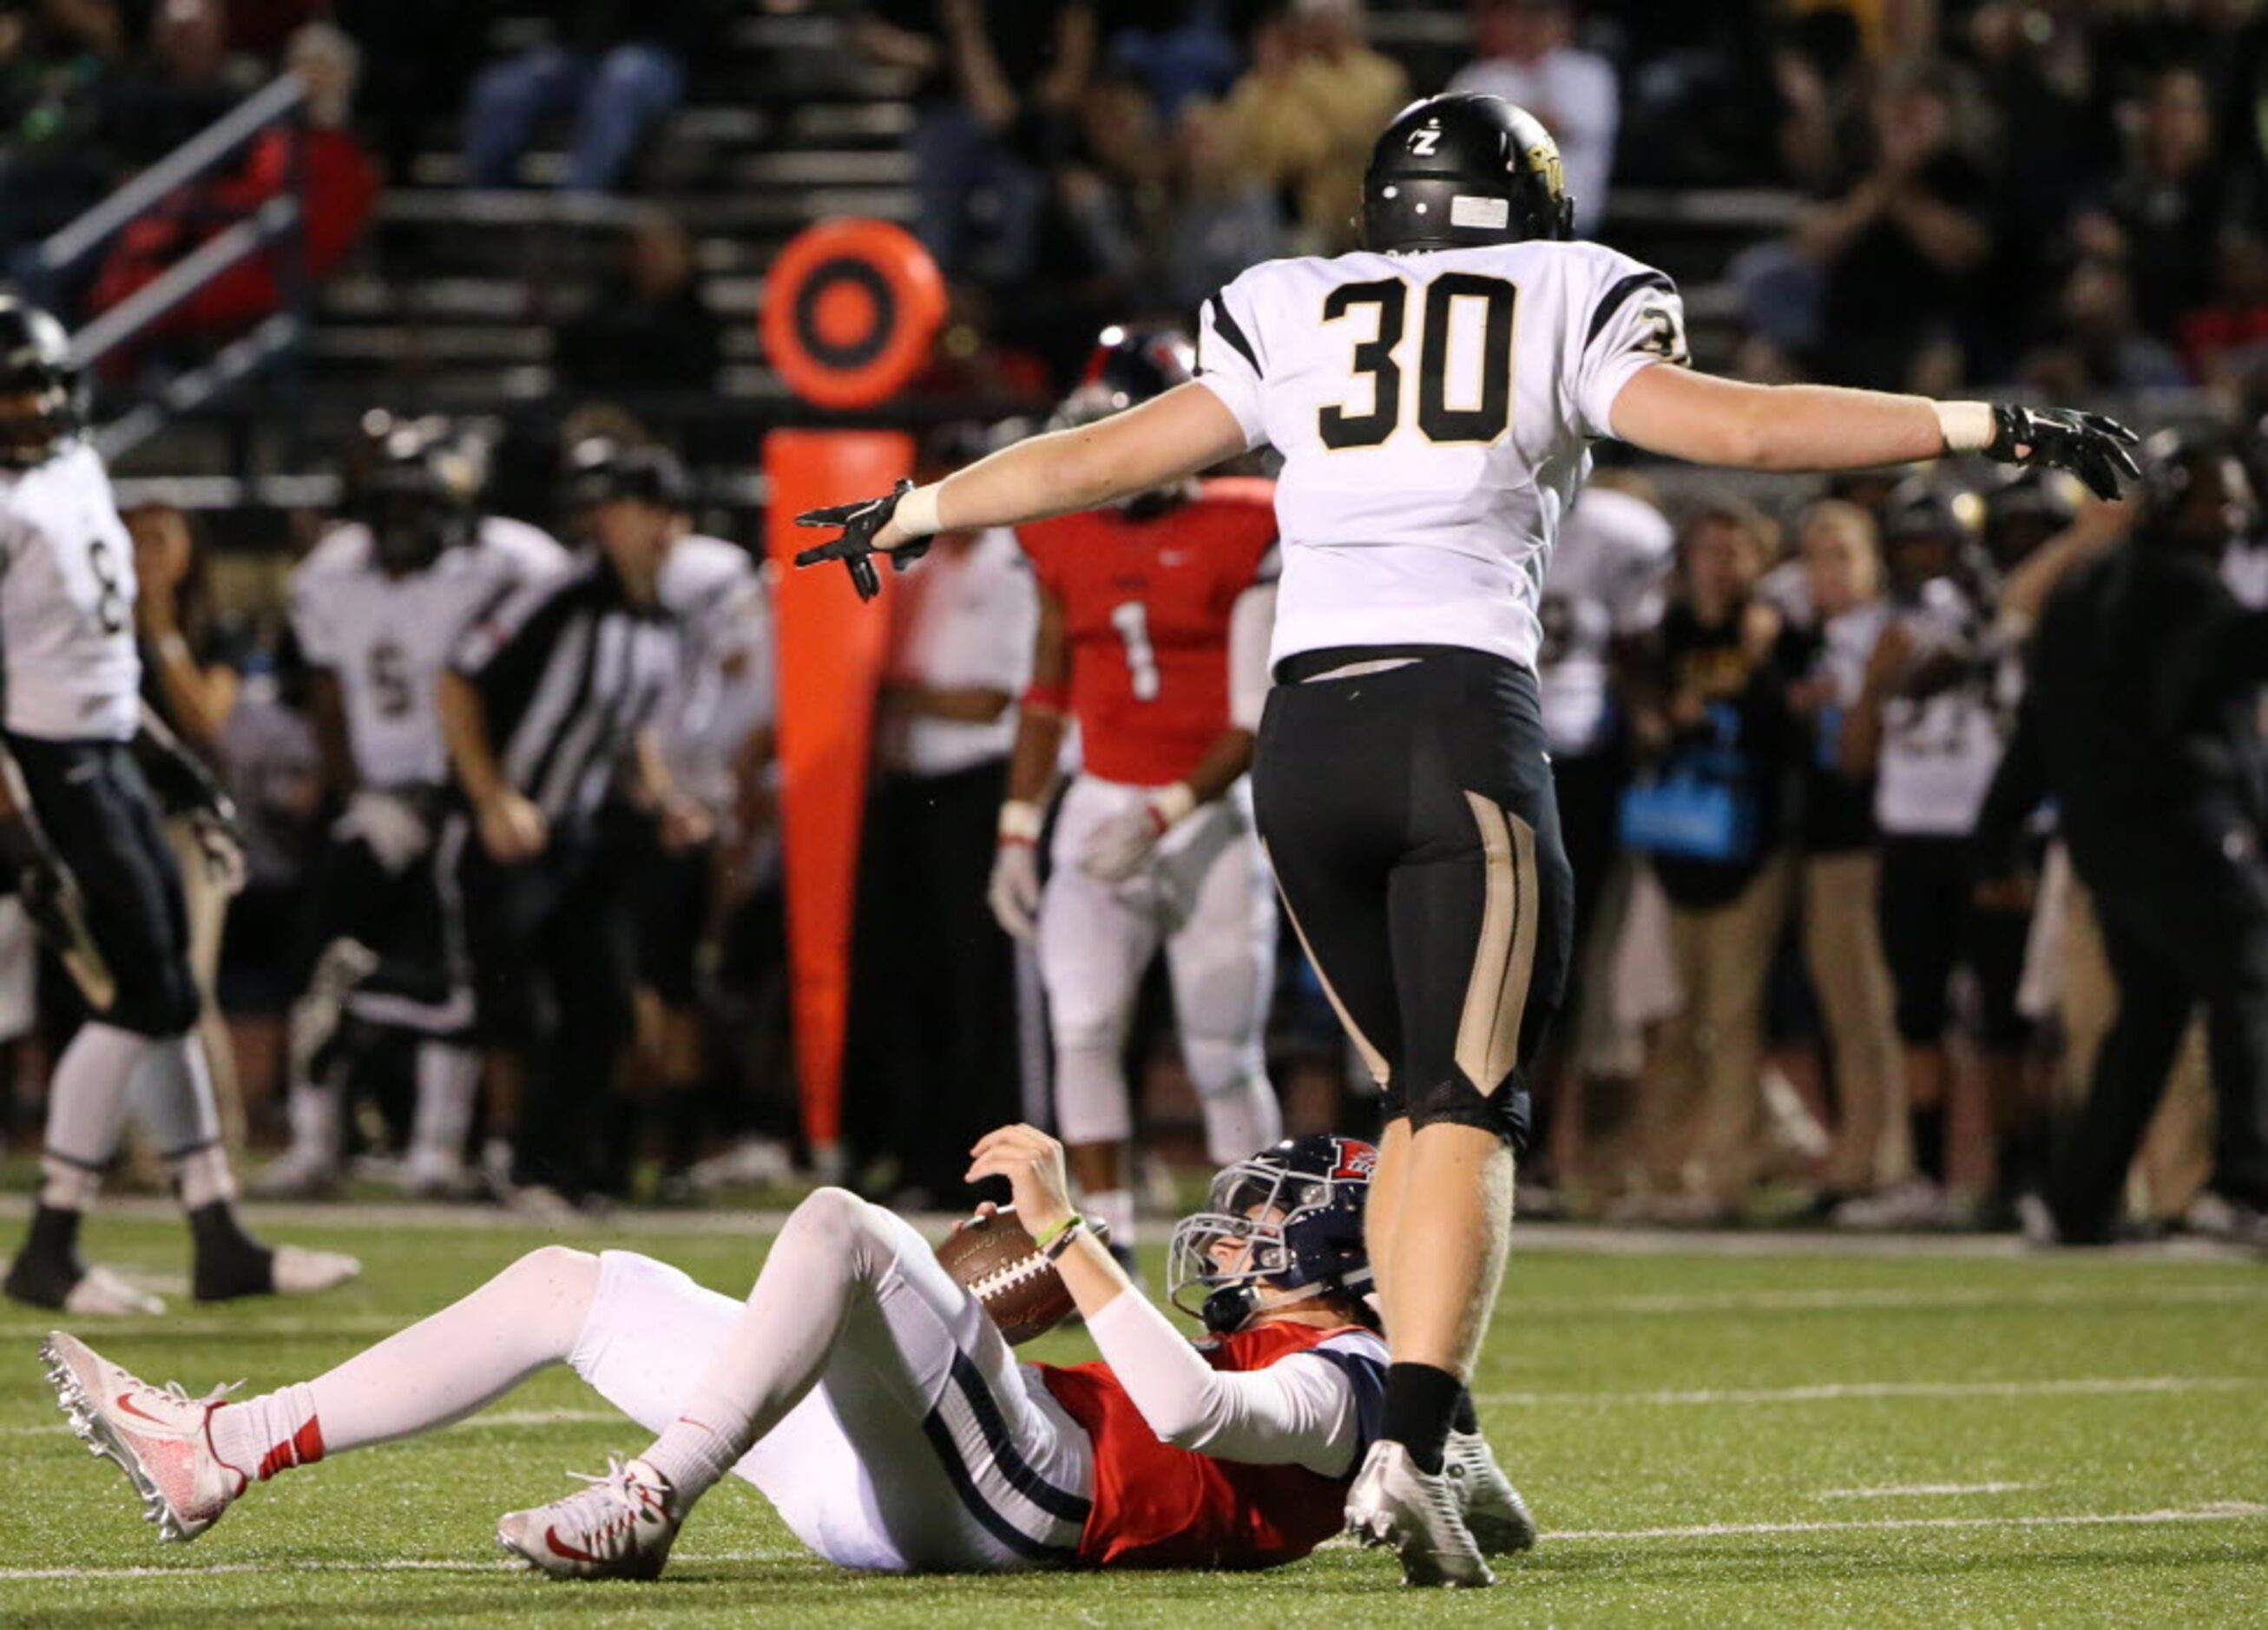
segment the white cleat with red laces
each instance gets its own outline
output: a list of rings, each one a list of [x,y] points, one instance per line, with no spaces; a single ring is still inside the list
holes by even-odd
[[[211,1526],[247,1486],[246,1476],[221,1462],[214,1452],[207,1426],[211,1413],[221,1405],[224,1388],[202,1399],[192,1399],[177,1383],[155,1388],[98,1354],[69,1333],[55,1331],[42,1344],[40,1353],[62,1407],[90,1452],[116,1461],[141,1498],[144,1519],[157,1524],[163,1541],[189,1541]]]
[[[544,1507],[509,1513],[499,1520],[497,1537],[499,1545],[536,1570],[557,1578],[608,1579],[652,1579],[660,1575],[681,1523],[669,1484],[644,1461],[610,1457],[605,1476],[580,1478],[589,1486]]]

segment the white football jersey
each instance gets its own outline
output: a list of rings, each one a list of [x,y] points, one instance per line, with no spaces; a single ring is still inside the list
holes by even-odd
[[[1894,697],[1884,705],[1875,799],[1876,824],[1887,834],[1966,837],[1973,829],[2002,756],[2007,714],[1999,674],[1985,671],[1926,698]],[[1926,585],[1920,605],[1897,615],[1911,627],[1921,650],[1966,642],[1978,618],[1968,597],[1951,582],[1940,579]]]
[[[485,517],[470,543],[445,551],[431,566],[397,577],[378,566],[368,529],[357,522],[335,526],[292,572],[291,614],[294,633],[309,664],[332,671],[339,686],[354,762],[362,783],[371,787],[396,787],[446,781],[448,765],[435,702],[435,684],[467,628],[515,591],[566,569],[570,557],[558,542],[537,528],[505,518]]]
[[[75,441],[33,469],[0,474],[0,654],[4,654],[5,725],[10,731],[45,740],[130,740],[138,731],[140,668],[135,632],[136,572],[131,540],[119,515],[107,471],[92,447]]]
[[[1686,360],[1682,304],[1668,277],[1616,251],[1590,243],[1532,242],[1402,254],[1363,253],[1265,262],[1235,279],[1202,308],[1198,374],[1238,418],[1250,446],[1270,442],[1285,460],[1275,498],[1285,555],[1272,658],[1328,647],[1441,643],[1491,652],[1533,667],[1541,641],[1539,608],[1548,560],[1563,517],[1589,471],[1591,440],[1611,435],[1610,409],[1624,384],[1648,365]]]
[[[1611,716],[1609,657],[1613,640],[1649,630],[1660,617],[1664,581],[1674,554],[1674,529],[1657,507],[1635,495],[1609,488],[1590,488],[1582,492],[1566,517],[1548,569],[1539,612],[1543,637],[1538,660],[1542,710],[1549,744],[1554,755],[1580,756],[1603,748]]]
[[[677,540],[665,562],[657,587],[659,601],[677,619],[681,634],[678,671],[657,715],[656,727],[666,765],[681,790],[718,810],[730,803],[735,758],[753,730],[773,720],[776,710],[773,638],[770,600],[758,564],[747,550],[724,540],[693,535]]]

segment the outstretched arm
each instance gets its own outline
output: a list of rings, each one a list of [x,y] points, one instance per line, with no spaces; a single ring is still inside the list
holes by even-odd
[[[1037,436],[1001,450],[932,485],[910,488],[888,498],[814,511],[799,518],[799,525],[843,528],[842,538],[797,556],[799,566],[839,558],[852,564],[855,579],[871,550],[893,551],[917,546],[936,533],[1017,525],[1084,510],[1177,482],[1243,453],[1248,443],[1236,419],[1212,389],[1191,381],[1128,410],[1095,423]],[[861,597],[872,597],[869,586],[861,582]]]
[[[1817,386],[1762,386],[1720,379],[1680,367],[1653,365],[1632,375],[1614,400],[1611,415],[1615,435],[1646,450],[1699,463],[1767,471],[1855,469],[1911,462],[1952,454],[1975,453],[2011,464],[2041,463],[2071,470],[2104,498],[2116,498],[2120,480],[2139,473],[2127,449],[2137,439],[2124,427],[2100,416],[1974,402],[1941,402],[1921,397]]]

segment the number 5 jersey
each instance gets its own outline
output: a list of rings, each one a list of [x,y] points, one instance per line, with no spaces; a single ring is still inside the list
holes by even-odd
[[[491,515],[482,520],[473,542],[445,550],[423,570],[395,575],[379,568],[368,528],[356,522],[333,527],[292,573],[291,623],[306,662],[331,672],[338,686],[357,772],[367,787],[392,788],[445,782],[449,772],[434,699],[436,680],[471,625],[497,609],[522,587],[564,572],[570,557],[549,535],[519,522]]]
[[[1272,657],[1351,645],[1450,645],[1497,653],[1532,668],[1537,660],[1542,583],[1558,525],[1590,468],[1589,442],[1612,434],[1609,413],[1624,384],[1646,365],[1686,361],[1682,302],[1666,275],[1595,244],[1539,241],[1403,254],[1362,254],[1269,262],[1245,272],[1203,306],[1197,375],[1236,417],[1249,446],[1270,442],[1285,461],[1276,494],[1285,554]]]

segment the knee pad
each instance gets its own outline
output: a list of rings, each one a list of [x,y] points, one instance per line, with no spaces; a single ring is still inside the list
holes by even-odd
[[[1531,1115],[1524,1070],[1515,1069],[1492,1095],[1484,1095],[1460,1072],[1410,1088],[1388,1105],[1388,1118],[1397,1118],[1395,1110],[1407,1116],[1414,1132],[1432,1125],[1463,1125],[1491,1132],[1516,1152],[1524,1153],[1528,1147]]]

